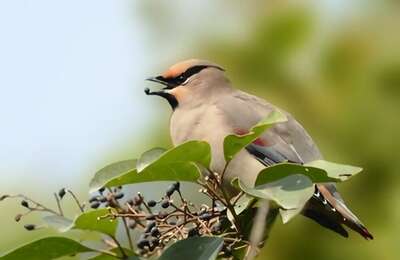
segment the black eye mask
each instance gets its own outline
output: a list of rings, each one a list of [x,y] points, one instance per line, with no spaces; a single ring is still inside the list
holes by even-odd
[[[189,78],[194,75],[198,73],[202,70],[210,66],[202,65],[197,65],[199,66],[194,66],[186,70],[186,71],[179,75],[173,78],[163,78],[162,76],[156,77],[158,78],[166,83],[168,88],[173,88],[177,86],[181,85]]]
[[[165,90],[166,89],[171,89],[183,84],[187,79],[203,70],[204,69],[209,67],[213,67],[223,71],[223,69],[217,66],[209,65],[199,65],[188,68],[186,71],[179,75],[173,78],[164,78],[163,76],[159,76],[154,78],[149,78],[148,80],[152,81],[157,82],[166,86]]]

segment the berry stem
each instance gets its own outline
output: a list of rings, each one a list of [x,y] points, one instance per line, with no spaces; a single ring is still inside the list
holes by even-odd
[[[57,193],[54,193],[54,195],[57,205],[59,212],[60,215],[63,216],[64,216],[64,214],[61,206],[59,197],[58,197]]]
[[[81,206],[81,204],[76,196],[72,191],[68,189],[67,192],[71,195],[78,207],[82,213],[84,212],[84,208],[82,204]]]

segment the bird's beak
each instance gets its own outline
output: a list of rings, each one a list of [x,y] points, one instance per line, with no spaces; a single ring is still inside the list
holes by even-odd
[[[161,84],[165,86],[164,89],[171,89],[176,86],[174,86],[174,85],[170,83],[167,79],[162,76],[159,76],[155,77],[150,77],[145,80],[155,82]]]
[[[165,86],[165,87],[158,91],[152,91],[148,88],[145,88],[144,93],[145,91],[146,95],[157,95],[162,97],[166,99],[172,107],[174,109],[177,105],[177,101],[175,97],[170,92],[169,94],[169,90],[173,89],[176,86],[174,85],[173,85],[166,79],[162,76],[159,76],[155,77],[151,77],[146,79],[146,80],[154,82],[156,82]]]
[[[148,88],[145,89],[145,93],[148,95],[158,95],[164,97],[168,94],[168,89],[171,89],[171,87],[167,80],[162,76],[159,76],[155,77],[150,77],[145,80],[150,81],[158,83],[164,85],[165,87],[158,91],[152,91]]]

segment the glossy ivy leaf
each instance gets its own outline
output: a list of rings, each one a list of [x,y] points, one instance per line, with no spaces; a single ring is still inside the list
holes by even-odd
[[[48,237],[41,239],[37,240],[22,246],[16,249],[12,250],[1,257],[0,259],[5,260],[27,259],[32,260],[50,260],[66,256],[74,255],[80,253],[89,252],[93,250],[73,240],[63,237]]]
[[[358,173],[361,172],[362,168],[334,163],[322,160],[317,160],[303,165],[288,163],[282,163],[271,166],[266,168],[260,172],[256,180],[256,186],[276,181],[285,177],[295,174],[301,174],[307,176],[314,183],[335,182],[344,181]]]
[[[89,186],[90,188],[90,192],[95,192],[104,186],[111,180],[119,176],[135,171],[136,167],[137,161],[136,159],[132,159],[130,160],[126,160],[114,163],[111,164],[105,167],[98,171],[92,179]]]
[[[219,237],[195,237],[181,240],[173,244],[168,248],[164,252],[158,260],[185,260],[189,259],[194,260],[212,260],[217,258],[218,254],[221,249],[223,245],[223,239]]]
[[[149,151],[146,156],[143,156],[140,164],[141,172],[136,169],[127,172],[115,178],[110,179],[105,185],[109,187],[129,184],[158,181],[179,181],[196,182],[200,175],[199,166],[198,168],[197,163],[209,168],[209,166],[211,159],[211,151],[208,143],[201,141],[190,141],[164,152],[164,153],[155,160],[153,159],[157,156],[151,156],[151,153],[155,153]],[[147,163],[144,158],[151,160]],[[158,155],[158,152],[154,152]]]
[[[248,134],[240,135],[229,135],[225,137],[224,142],[224,154],[226,162],[228,162],[233,159],[233,158],[238,152],[258,138],[260,135],[275,124],[287,121],[286,116],[282,112],[275,110],[269,114],[266,118],[262,120],[251,129]]]
[[[277,181],[257,186],[253,188],[247,186],[238,179],[237,178],[233,180],[233,185],[239,188],[247,194],[257,198],[266,199],[272,201],[277,205],[285,209],[293,209],[302,208],[309,199],[310,199],[314,192],[314,186],[311,180],[307,176],[300,174],[296,174],[287,176]]]
[[[107,209],[97,209],[99,210],[94,210],[83,213],[76,218],[71,228],[74,229],[79,229],[84,230],[95,231],[112,236],[116,236],[115,235],[117,229],[118,221],[116,220],[104,219],[100,218],[110,213]]]
[[[68,230],[69,230],[73,223],[73,220],[67,218],[62,216],[54,215],[48,215],[50,216],[45,216],[42,218],[43,220],[47,225],[47,226],[55,229],[61,232],[65,232]]]

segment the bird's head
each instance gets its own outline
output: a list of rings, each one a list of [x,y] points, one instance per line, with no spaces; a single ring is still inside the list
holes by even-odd
[[[149,78],[146,80],[156,82],[165,86],[160,91],[150,91],[147,87],[144,92],[148,95],[157,95],[165,98],[173,108],[187,104],[193,105],[194,102],[202,102],[203,99],[209,99],[212,94],[218,89],[222,88],[227,85],[228,81],[224,75],[224,69],[218,65],[205,60],[189,59],[178,63],[172,66],[159,76]]]

